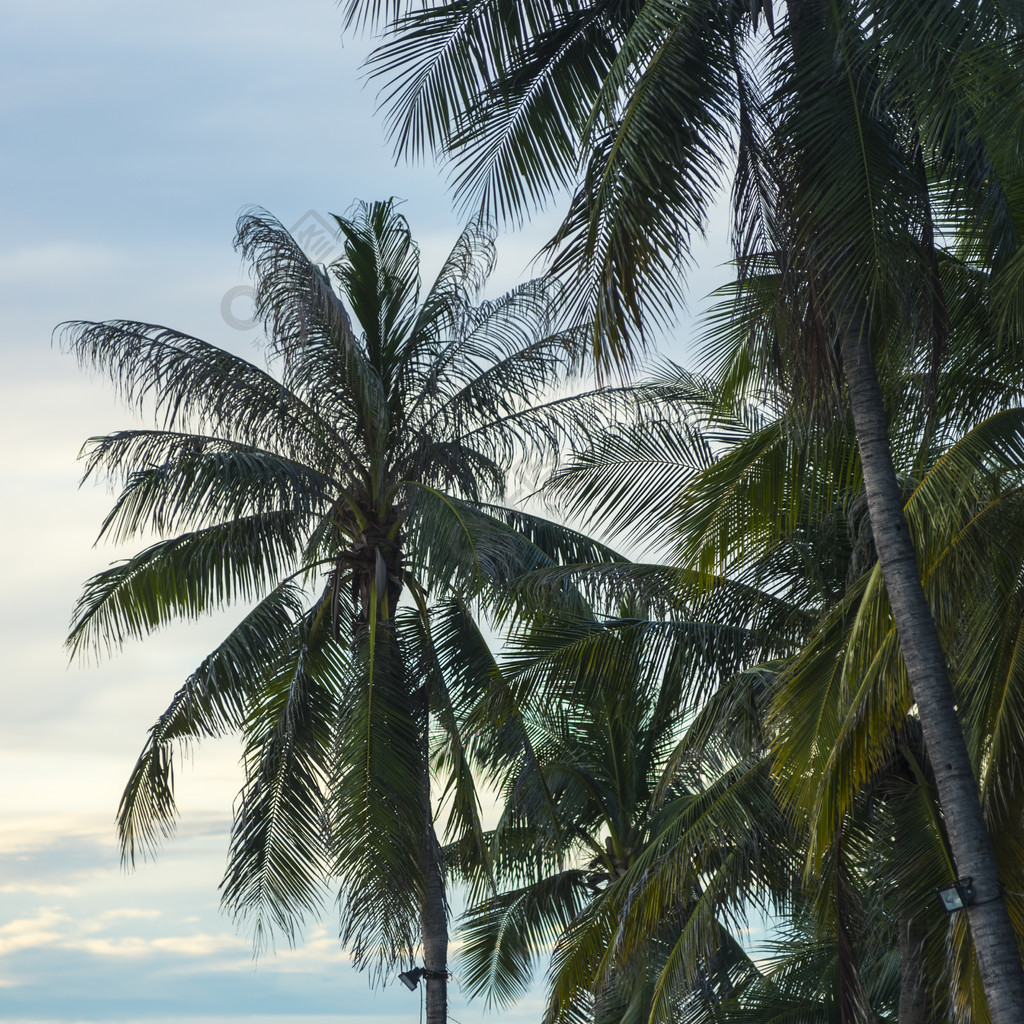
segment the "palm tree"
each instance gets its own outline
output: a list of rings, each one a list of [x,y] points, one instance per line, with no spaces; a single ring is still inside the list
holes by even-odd
[[[711,555],[728,573],[705,602],[695,602],[688,573],[665,566],[615,565],[540,569],[517,583],[521,587],[588,574],[591,593],[625,593],[672,610],[676,623],[616,619],[530,635],[512,679],[545,667],[570,688],[560,695],[547,679],[534,723],[537,734],[500,835],[523,839],[525,858],[512,890],[479,905],[470,923],[475,982],[498,999],[511,999],[544,939],[558,939],[551,1013],[558,1020],[577,1011],[603,976],[602,1015],[627,1011],[664,1020],[714,957],[693,955],[694,935],[671,934],[678,895],[709,846],[706,830],[680,824],[664,805],[637,810],[645,823],[635,872],[623,864],[590,865],[593,873],[623,872],[596,897],[570,848],[585,842],[599,854],[601,821],[606,818],[613,852],[629,844],[615,841],[619,783],[634,776],[631,743],[601,744],[614,719],[629,736],[646,734],[645,700],[617,693],[636,675],[636,661],[622,658],[623,644],[677,670],[676,656],[696,640],[694,619],[677,620],[684,608],[702,607],[705,657],[731,629],[748,633],[742,649],[730,648],[732,666],[757,655],[757,634],[776,640],[775,654],[805,650],[770,669],[720,683],[686,740],[704,767],[731,750],[720,775],[739,773],[735,789],[699,778],[734,815],[760,781],[762,808],[772,804],[765,771],[773,762],[811,868],[807,884],[817,921],[811,947],[787,945],[778,972],[762,979],[751,966],[746,983],[714,1012],[751,1020],[770,1005],[822,1015],[874,1012],[890,1018],[900,994],[901,1019],[946,1019],[949,994],[965,1002],[962,1019],[981,1019],[962,932],[949,944],[934,891],[952,872],[944,829],[934,807],[931,773],[901,673],[880,593],[854,443],[841,422],[806,418],[760,390],[728,419],[717,396],[692,375],[667,368],[633,390],[634,416],[575,455],[556,480],[575,511],[617,533],[631,526],[634,540],[662,536],[687,562]],[[1018,385],[998,366],[928,377],[912,366],[899,376],[891,365],[890,387],[907,411],[929,385],[941,414],[937,428],[922,436],[919,418],[903,411],[900,457],[920,478],[910,509],[930,591],[946,596],[945,621],[954,624],[971,614],[970,659],[987,650],[991,662],[958,697],[969,721],[1004,880],[1018,890],[1020,826],[1005,813],[1021,802],[1010,737],[1018,689],[1011,664],[995,653],[1014,649],[1018,616],[1004,617],[1023,564],[1013,556],[1021,432]],[[682,723],[704,699],[668,671],[652,690]],[[539,811],[552,787],[530,790],[531,772],[562,778],[554,819],[564,821],[561,835]],[[757,888],[742,884],[706,896],[723,908],[757,897]],[[740,850],[749,841],[714,802],[708,815]],[[978,425],[957,437],[971,421],[954,403],[969,389]],[[996,601],[963,600],[980,588],[967,579],[973,572]],[[678,752],[659,789],[663,797],[685,759]],[[945,638],[957,663],[963,662],[963,635]],[[999,552],[985,551],[995,523],[1005,540]],[[710,950],[727,938],[694,930]],[[547,824],[550,837],[542,861],[535,843]],[[580,783],[574,798],[564,799],[565,777]],[[976,307],[974,323],[957,329],[988,330]],[[744,369],[729,360],[734,388]],[[806,908],[792,926],[807,933]],[[754,680],[772,681],[753,700]],[[958,979],[947,992],[937,985],[941,977]],[[693,990],[686,1014],[697,1013]]]
[[[391,20],[392,36],[371,60],[383,79],[398,149],[414,153],[430,147],[453,160],[455,187],[464,198],[504,216],[519,218],[562,186],[573,190],[569,211],[552,245],[552,273],[568,283],[570,306],[593,327],[594,346],[605,362],[625,364],[644,341],[650,319],[667,318],[679,297],[682,266],[721,181],[733,168],[737,253],[743,269],[757,253],[774,263],[782,280],[780,313],[807,377],[800,384],[809,403],[845,399],[851,408],[879,563],[928,747],[958,872],[973,877],[979,888],[968,915],[993,1020],[1002,1024],[1024,1019],[1024,971],[1009,918],[939,636],[922,584],[905,516],[875,361],[888,325],[898,321],[940,361],[946,345],[947,300],[938,271],[937,237],[957,234],[972,260],[1000,275],[1001,340],[1015,343],[1019,329],[1019,245],[1024,218],[1015,197],[1021,168],[1015,140],[1021,113],[1020,12],[1014,4],[851,0],[788,0],[777,19],[773,0],[650,0],[621,4],[482,0],[411,5],[350,0],[349,20]]]
[[[358,204],[350,216],[337,218],[345,251],[329,268],[313,265],[281,224],[260,210],[240,218],[236,244],[254,268],[257,312],[267,331],[269,356],[279,375],[170,327],[123,321],[63,324],[61,338],[83,365],[103,370],[129,404],[152,408],[157,429],[131,429],[92,439],[84,449],[86,479],[105,474],[121,488],[100,535],[120,541],[156,532],[157,542],[88,580],[75,611],[68,643],[72,650],[113,649],[178,617],[187,619],[240,600],[252,608],[192,674],[153,727],[122,798],[117,821],[126,860],[151,850],[174,824],[173,759],[177,746],[237,729],[244,739],[245,783],[237,804],[222,898],[228,910],[254,920],[258,941],[274,928],[290,936],[305,913],[319,908],[325,878],[341,884],[342,937],[360,966],[390,967],[422,946],[429,1024],[446,1022],[447,936],[445,873],[434,823],[430,760],[444,767],[451,799],[447,840],[484,855],[471,767],[481,747],[464,730],[463,713],[501,684],[470,608],[494,599],[504,583],[523,570],[561,561],[614,559],[613,553],[564,528],[499,504],[519,462],[556,453],[558,443],[593,425],[592,407],[567,396],[538,402],[578,361],[573,335],[552,330],[549,287],[531,282],[494,301],[474,302],[493,262],[492,233],[478,220],[462,234],[431,287],[421,296],[418,250],[394,202]]]
[[[751,964],[724,922],[734,922],[746,907],[785,900],[796,861],[786,821],[772,801],[765,757],[727,754],[724,744],[694,744],[686,731],[696,694],[733,670],[756,643],[728,628],[694,621],[655,622],[621,615],[604,623],[583,619],[552,621],[513,642],[514,655],[504,668],[511,683],[531,676],[523,713],[525,745],[514,770],[506,772],[504,811],[493,836],[494,872],[508,887],[477,902],[465,916],[461,962],[471,989],[504,1006],[526,990],[536,961],[551,952],[547,1022],[594,1020],[602,1024],[668,1020],[686,1002],[724,1001]],[[622,942],[617,933],[648,876],[686,859],[687,868],[674,877],[656,920],[641,941]]]
[[[774,615],[773,632],[788,621],[801,654],[775,666],[770,697],[764,708],[781,796],[802,836],[811,888],[840,895],[828,877],[853,834],[871,835],[845,885],[865,897],[879,920],[899,920],[904,1007],[924,1008],[921,991],[928,989],[933,1015],[909,1019],[944,1019],[947,996],[957,1001],[958,1019],[984,1019],[965,930],[955,927],[949,937],[933,891],[956,877],[943,821],[934,805],[932,768],[925,755],[876,562],[855,447],[843,424],[821,414],[813,418],[758,387],[753,397],[745,349],[736,349],[724,360],[736,410],[731,417],[684,372],[664,369],[641,396],[635,415],[568,462],[555,481],[576,512],[588,512],[592,522],[629,522],[638,537],[659,537],[687,564],[709,564],[727,579],[717,619],[764,623],[763,587],[791,606],[789,615]],[[969,360],[970,332],[985,338],[991,326],[984,308],[970,300],[971,315],[951,318],[965,363],[933,379],[912,364],[902,370],[890,362],[888,388],[903,428],[895,438],[910,496],[907,507],[929,594],[941,617],[945,646],[958,669],[958,697],[1003,879],[1012,892],[1023,888],[1019,807],[1024,799],[1015,751],[1023,741],[1017,709],[1024,694],[1015,665],[1022,569],[1019,505],[1024,428],[1018,379],[1007,367]],[[930,430],[915,412],[927,389],[939,414]],[[870,954],[898,937],[893,932],[857,943]],[[957,292],[965,299],[979,278],[971,271]],[[1021,904],[1011,901],[1016,931],[1024,932]],[[737,339],[749,336],[750,323],[733,325]],[[748,293],[753,320],[765,313]],[[947,993],[938,988],[939,978],[955,979]],[[946,266],[950,282],[965,268]],[[847,919],[846,930],[865,930]]]

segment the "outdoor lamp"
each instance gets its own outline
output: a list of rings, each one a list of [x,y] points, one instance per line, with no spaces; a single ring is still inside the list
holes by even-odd
[[[425,974],[425,969],[421,967],[417,967],[410,971],[403,972],[399,974],[399,980],[411,991],[415,991],[421,978]]]
[[[972,903],[974,898],[973,881],[971,877],[966,877],[955,881],[951,886],[936,890],[946,912],[951,913],[963,909]]]
[[[400,981],[412,992],[416,989],[421,978],[434,979],[447,979],[451,975],[446,971],[439,971],[428,969],[424,967],[416,967],[409,971],[400,973],[398,976]]]

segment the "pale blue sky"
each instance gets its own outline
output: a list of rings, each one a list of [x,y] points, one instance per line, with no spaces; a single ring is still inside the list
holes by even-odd
[[[180,771],[182,829],[157,860],[130,874],[120,872],[111,821],[123,783],[153,719],[221,631],[217,622],[176,629],[97,667],[68,666],[60,644],[82,580],[117,556],[115,551],[90,547],[110,496],[90,488],[78,491],[75,455],[83,439],[130,423],[102,381],[91,380],[50,346],[50,331],[62,319],[132,318],[163,322],[255,356],[256,332],[232,328],[221,315],[222,298],[247,279],[230,243],[238,211],[255,202],[292,225],[309,212],[341,212],[356,198],[400,197],[427,259],[438,259],[455,237],[459,224],[436,168],[395,167],[358,69],[367,43],[341,39],[341,15],[332,0],[220,2],[129,0],[0,2],[0,326],[2,447],[0,451],[0,636],[5,654],[0,723],[0,1019],[9,1022],[223,1022],[240,1015],[252,1023],[417,1020],[420,999],[397,984],[373,992],[338,951],[329,899],[325,923],[311,925],[300,948],[252,962],[249,941],[217,909],[229,811],[239,782],[237,746],[227,740],[202,749]],[[543,235],[543,224],[502,242],[497,283],[507,287],[521,278]],[[537,1020],[537,1004],[490,1016],[456,996],[451,1015],[460,1022]],[[720,280],[726,249],[720,225],[692,292],[699,296]],[[244,317],[244,296],[230,308]]]

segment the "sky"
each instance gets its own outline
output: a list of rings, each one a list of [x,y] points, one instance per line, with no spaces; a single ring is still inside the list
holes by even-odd
[[[248,321],[246,272],[231,244],[237,214],[252,203],[266,208],[316,246],[331,247],[322,225],[357,199],[400,197],[428,264],[438,262],[458,234],[459,222],[438,167],[396,165],[360,69],[369,41],[342,37],[342,14],[332,0],[206,0],[34,0],[29,4],[0,0],[0,437],[0,631],[5,670],[0,681],[0,1020],[14,1024],[187,1021],[191,1024],[375,1021],[417,1020],[420,998],[395,982],[374,991],[339,950],[330,902],[323,921],[311,922],[298,946],[253,960],[250,937],[217,909],[231,807],[240,783],[237,742],[228,739],[200,747],[177,773],[180,828],[155,861],[123,872],[112,826],[118,798],[150,725],[234,616],[176,627],[99,664],[69,663],[61,642],[83,581],[118,557],[117,549],[92,546],[111,497],[102,488],[80,487],[76,454],[87,437],[134,424],[104,381],[88,377],[50,339],[61,320],[125,318],[165,323],[258,360],[258,334]],[[555,223],[556,209],[500,242],[496,285],[508,287],[529,274],[528,263]],[[726,276],[724,218],[718,215],[689,286],[695,302]],[[455,978],[451,1017],[460,1022],[538,1020],[539,996],[499,1014],[465,1003]],[[665,350],[681,360],[691,352],[685,319]]]

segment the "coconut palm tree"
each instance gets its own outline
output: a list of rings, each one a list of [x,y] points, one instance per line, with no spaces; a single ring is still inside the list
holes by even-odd
[[[492,838],[495,874],[505,885],[476,903],[465,917],[460,962],[471,988],[503,1006],[525,991],[537,960],[550,954],[548,1021],[594,1020],[604,1024],[665,1020],[688,1000],[724,1000],[750,962],[727,928],[746,907],[783,900],[794,876],[795,857],[787,823],[771,799],[766,758],[733,756],[720,744],[696,750],[685,734],[697,694],[731,671],[757,643],[726,626],[692,621],[656,622],[621,616],[603,623],[582,619],[551,621],[513,642],[514,653],[504,667],[510,681],[533,677],[523,715],[529,745],[507,776],[504,812]],[[621,942],[616,934],[636,891],[670,859],[676,867],[685,856],[689,865],[673,879],[671,896],[641,941]]]
[[[555,480],[574,511],[618,534],[631,527],[633,540],[659,537],[688,563],[710,556],[728,573],[705,602],[694,602],[694,577],[671,567],[615,564],[538,570],[517,584],[563,582],[586,571],[590,588],[680,611],[703,605],[705,655],[715,650],[713,638],[748,630],[742,649],[730,647],[732,667],[760,654],[791,655],[769,670],[676,690],[670,669],[656,686],[680,725],[713,690],[685,744],[700,754],[704,785],[716,794],[708,819],[742,851],[751,840],[725,813],[738,814],[758,782],[763,808],[785,795],[800,849],[809,853],[807,889],[794,888],[793,928],[803,944],[783,943],[778,969],[764,978],[749,964],[742,984],[716,990],[716,1020],[754,1020],[771,1005],[827,1021],[870,1013],[899,1020],[949,1019],[952,998],[962,1019],[983,1019],[961,929],[950,943],[934,891],[954,873],[910,696],[895,664],[890,621],[870,580],[877,572],[853,438],[845,424],[820,416],[809,421],[760,389],[728,418],[720,397],[691,375],[666,367],[657,378],[634,388],[634,416],[577,453]],[[499,834],[524,841],[505,850],[514,888],[476,907],[469,942],[475,985],[499,1000],[512,998],[545,941],[557,941],[550,1014],[567,1020],[593,996],[595,978],[604,978],[600,1012],[670,1020],[688,991],[686,1018],[696,1020],[712,949],[726,946],[726,935],[679,928],[676,900],[710,846],[705,821],[679,828],[680,802],[636,811],[646,824],[636,869],[608,859],[624,845],[607,826],[612,848],[591,873],[622,872],[596,894],[571,847],[590,841],[589,856],[601,850],[601,827],[623,803],[618,784],[632,777],[631,745],[588,742],[610,736],[613,719],[631,736],[644,731],[642,698],[610,699],[608,679],[619,689],[636,675],[637,663],[621,658],[623,642],[642,647],[654,664],[679,666],[665,645],[693,643],[695,620],[672,623],[617,619],[531,634],[512,679],[543,664],[571,688],[560,695],[546,681],[534,724],[538,731]],[[926,501],[929,514],[912,513],[919,549],[937,564],[924,575],[936,594],[957,590],[946,602],[948,623],[972,614],[971,644],[974,651],[1012,651],[1019,616],[1005,617],[1021,564],[1010,555],[1021,461],[1019,385],[997,365],[932,378],[913,365],[900,372],[888,381],[903,407],[900,458],[921,480],[910,510]],[[990,811],[1003,878],[1018,889],[1020,828],[1004,811],[1022,802],[1007,738],[1019,693],[1010,659],[970,684],[984,697],[957,694],[970,719],[985,791],[1000,794]],[[561,835],[539,811],[552,787],[529,788],[530,778],[548,773],[582,783],[573,800],[560,795],[551,819],[574,822]],[[757,885],[718,885],[709,899],[723,909],[758,897]],[[913,409],[927,387],[940,424],[923,433]],[[734,788],[708,781],[712,757],[740,781]],[[687,759],[677,750],[658,790],[663,796]],[[968,390],[979,425],[958,438],[971,419],[954,402]],[[727,362],[733,389],[744,379],[735,353]],[[996,602],[974,601],[973,572]],[[945,642],[960,663],[964,639],[952,631]],[[1005,541],[998,552],[985,550],[995,522]],[[997,737],[1002,752],[988,757],[984,736]],[[986,333],[984,310],[972,324],[954,326]],[[542,860],[536,842],[547,825],[550,838]]]
[[[946,1019],[946,1006],[956,1004],[957,1019],[986,1019],[967,937],[959,925],[948,931],[933,891],[956,877],[943,820],[934,803],[934,781],[880,580],[855,447],[847,425],[821,413],[812,418],[758,386],[753,392],[746,343],[753,324],[731,322],[739,346],[725,353],[724,369],[734,413],[695,386],[691,375],[665,368],[631,419],[594,442],[561,470],[555,485],[595,522],[630,523],[637,537],[658,537],[687,565],[710,565],[728,581],[729,598],[718,607],[719,622],[733,614],[757,624],[766,605],[754,595],[765,586],[792,607],[791,615],[774,617],[773,630],[788,621],[801,654],[777,666],[765,708],[780,795],[802,837],[811,888],[840,895],[826,880],[852,834],[872,835],[849,875],[846,887],[862,891],[880,919],[899,920],[904,1009],[931,1006],[930,1015],[903,1019]],[[1012,892],[1022,891],[1019,807],[1023,799],[1015,749],[1022,742],[1017,709],[1024,694],[1014,666],[1021,576],[1019,490],[1024,459],[1019,379],[1011,367],[968,357],[992,330],[975,272],[950,262],[943,271],[958,294],[971,315],[950,318],[964,364],[933,378],[924,366],[890,363],[887,389],[902,430],[894,437],[908,494],[907,510],[930,598],[940,614],[944,645],[958,671],[957,701],[964,721],[1003,881]],[[869,952],[898,939],[894,931],[857,944]],[[1024,932],[1024,909],[1014,897],[1010,904],[1016,932]],[[926,404],[939,411],[933,424],[916,412]],[[753,289],[747,290],[746,305],[760,307]]]
[[[392,201],[360,205],[337,221],[344,252],[330,267],[313,265],[279,222],[258,209],[240,218],[236,245],[251,263],[272,371],[162,325],[121,321],[63,324],[60,338],[82,365],[103,371],[127,402],[151,410],[156,429],[131,429],[92,439],[84,446],[85,478],[105,475],[121,488],[100,536],[120,541],[156,533],[156,543],[88,580],[76,608],[68,643],[73,651],[115,649],[177,618],[191,619],[220,606],[247,601],[252,608],[189,677],[152,729],[122,798],[118,821],[125,859],[150,851],[174,824],[174,749],[206,736],[241,732],[246,780],[237,805],[222,899],[229,910],[254,922],[258,939],[276,928],[290,937],[305,912],[318,910],[325,879],[339,883],[343,938],[360,966],[389,967],[423,949],[429,1024],[445,1024],[447,964],[446,874],[435,829],[430,762],[444,768],[449,796],[448,841],[484,853],[471,767],[482,747],[464,732],[463,711],[500,690],[500,677],[469,607],[484,607],[513,576],[537,565],[616,558],[612,552],[564,528],[499,504],[526,459],[552,457],[559,443],[594,425],[593,405],[546,395],[579,361],[573,334],[553,330],[548,286],[531,282],[494,301],[475,300],[494,262],[493,235],[479,220],[464,231],[431,287],[421,293],[419,251]]]
[[[946,299],[937,271],[936,237],[957,233],[973,258],[1001,275],[1003,342],[1019,336],[1019,246],[1024,219],[1016,194],[1021,171],[1016,137],[1022,111],[1021,14],[1016,4],[853,0],[649,0],[623,4],[478,0],[426,5],[350,0],[349,21],[390,21],[392,35],[373,57],[400,152],[433,149],[451,158],[455,188],[467,201],[516,219],[564,187],[572,191],[568,214],[551,246],[552,272],[568,283],[571,306],[593,329],[594,349],[609,363],[625,363],[644,341],[651,321],[669,317],[678,299],[691,236],[700,231],[722,180],[732,174],[738,257],[767,252],[785,278],[787,326],[800,348],[808,401],[845,400],[852,412],[880,566],[928,747],[933,753],[938,789],[959,873],[975,878],[978,896],[968,912],[994,1021],[1001,1024],[1024,1019],[1024,979],[939,637],[919,576],[893,461],[875,359],[892,318],[923,324],[936,362],[945,350]]]

